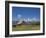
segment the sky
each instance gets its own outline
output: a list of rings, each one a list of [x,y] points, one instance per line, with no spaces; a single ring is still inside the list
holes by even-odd
[[[13,21],[17,20],[21,18],[27,19],[31,19],[40,20],[40,8],[28,7],[12,7],[12,19]]]

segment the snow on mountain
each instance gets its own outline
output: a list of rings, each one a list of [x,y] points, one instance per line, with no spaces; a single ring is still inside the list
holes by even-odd
[[[35,22],[39,22],[40,21],[35,18],[31,18],[33,19],[27,18],[29,19],[20,19],[17,21],[13,21],[12,25],[13,23],[14,25],[19,24],[27,24],[27,25]]]

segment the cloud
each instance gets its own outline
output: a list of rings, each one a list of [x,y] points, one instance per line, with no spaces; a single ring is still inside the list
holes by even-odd
[[[18,14],[17,17],[20,18],[23,16],[20,14]]]
[[[36,21],[38,19],[34,18],[29,18],[26,20],[31,21]]]
[[[24,19],[25,22],[27,22],[27,19]]]
[[[32,21],[32,19],[28,18],[23,20],[26,22],[29,21]]]
[[[32,19],[36,21],[36,18],[34,18]]]
[[[38,19],[34,17],[33,19],[32,17],[32,21],[40,21]]]

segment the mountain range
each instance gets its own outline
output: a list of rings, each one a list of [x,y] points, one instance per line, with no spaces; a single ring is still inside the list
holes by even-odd
[[[31,21],[12,21],[12,25],[16,25],[20,24],[25,25],[37,24],[40,24],[40,21],[36,21],[35,20]]]

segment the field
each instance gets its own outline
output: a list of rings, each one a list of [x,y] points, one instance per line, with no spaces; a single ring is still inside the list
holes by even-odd
[[[16,27],[14,27],[16,26],[12,27],[12,31],[19,31],[30,30],[40,30],[40,25],[23,25],[19,26],[19,24],[17,27],[17,24]]]

